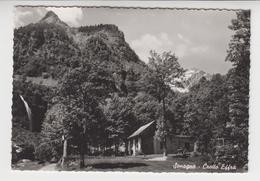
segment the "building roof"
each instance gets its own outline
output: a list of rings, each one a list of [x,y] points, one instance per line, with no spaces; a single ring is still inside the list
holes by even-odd
[[[155,122],[153,121],[149,123],[142,126],[138,129],[131,135],[128,137],[128,139],[141,135],[144,131],[145,130],[149,127]]]

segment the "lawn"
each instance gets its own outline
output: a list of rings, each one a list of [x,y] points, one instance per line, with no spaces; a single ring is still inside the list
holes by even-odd
[[[15,164],[12,164],[11,166],[13,170],[38,170],[42,168],[43,167],[49,163],[39,163],[35,161],[28,161],[26,162],[19,162]]]
[[[201,157],[189,158],[180,158],[168,156],[166,160],[159,155],[149,155],[147,156],[140,156],[134,157],[130,156],[124,157],[89,157],[84,160],[86,165],[84,169],[79,169],[79,165],[78,161],[72,161],[70,165],[66,170],[81,171],[111,171],[144,172],[246,172],[242,169],[231,169],[228,167],[223,167],[215,165],[206,164],[206,166]]]
[[[13,165],[12,168],[16,170],[53,170],[62,171],[60,170],[69,171],[110,171],[133,172],[246,172],[246,170],[240,169],[227,169],[230,167],[224,167],[213,165],[208,164],[206,169],[202,167],[205,163],[201,157],[187,158],[182,158],[178,157],[168,156],[167,159],[163,158],[159,155],[149,155],[147,156],[138,156],[134,157],[130,156],[118,157],[86,157],[85,162],[85,168],[81,169],[79,167],[79,159],[75,158],[71,159],[66,169],[62,169],[54,164],[47,163],[43,163],[39,164],[36,162],[28,162],[21,164]]]

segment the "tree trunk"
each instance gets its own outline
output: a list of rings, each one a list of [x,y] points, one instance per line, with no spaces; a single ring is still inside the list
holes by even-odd
[[[84,139],[80,144],[80,168],[84,168],[85,166],[84,158],[85,152],[85,146]]]
[[[61,167],[64,168],[65,167],[65,163],[67,158],[67,139],[64,139],[63,146],[63,154],[62,158]]]
[[[114,151],[116,157],[118,154],[118,144],[115,144],[115,153]]]
[[[102,155],[104,155],[105,151],[105,146],[104,145],[101,147],[102,151]]]
[[[196,155],[198,152],[198,148],[199,144],[198,146],[199,141],[197,139],[194,143],[194,147],[193,151]]]
[[[166,110],[165,103],[165,94],[162,100],[163,106],[163,131],[166,131],[166,123],[165,114]],[[167,156],[167,146],[166,139],[166,135],[164,135],[163,139],[162,137],[163,143],[162,142],[163,151],[163,156]]]
[[[125,142],[125,155],[128,155],[129,148],[128,144],[128,140],[123,141]]]
[[[166,140],[165,138],[162,144],[163,148],[163,156],[166,157],[168,153],[167,154],[167,149]]]

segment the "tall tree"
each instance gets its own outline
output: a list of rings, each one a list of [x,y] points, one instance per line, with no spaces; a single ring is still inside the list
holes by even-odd
[[[230,121],[226,126],[230,133],[230,138],[231,136],[233,144],[238,150],[239,155],[235,155],[240,164],[244,164],[247,163],[248,147],[248,129],[249,125],[248,123],[249,119],[249,115],[248,111],[249,107],[249,80],[250,58],[250,10],[245,10],[237,12],[237,18],[233,20],[231,26],[228,27],[235,32],[230,42],[228,50],[228,54],[226,60],[233,63],[234,68],[229,71],[228,75],[228,81],[229,89],[228,93],[229,103],[229,115]]]
[[[138,127],[137,120],[137,119],[133,110],[134,103],[132,99],[128,97],[120,97],[116,95],[111,99],[111,100],[105,112],[107,119],[107,125],[106,130],[108,133],[109,139],[111,139],[115,146],[115,154],[117,154],[117,149],[120,143],[125,143],[126,153],[127,154],[128,143],[127,139],[130,134]]]
[[[219,137],[223,137],[223,128],[227,120],[228,116],[227,117],[228,112],[227,105],[228,105],[226,95],[225,95],[227,91],[226,87],[225,80],[221,75],[217,74],[218,75],[213,75],[211,80],[207,80],[203,77],[198,84],[193,86],[188,94],[187,102],[185,106],[184,123],[184,131],[189,134],[193,136],[200,143],[202,152],[207,154],[211,151],[210,145],[213,139]]]
[[[72,70],[65,75],[62,81],[60,89],[60,96],[62,99],[63,104],[67,107],[68,116],[66,119],[68,123],[67,125],[67,129],[70,135],[78,145],[80,154],[80,168],[84,167],[84,158],[86,147],[86,142],[90,143],[95,141],[98,131],[100,123],[105,120],[101,109],[99,105],[104,101],[104,98],[108,96],[113,90],[114,84],[113,79],[111,76],[101,64],[94,65],[94,63],[83,62],[81,67]]]
[[[62,151],[62,136],[67,135],[66,132],[66,127],[64,124],[66,121],[67,113],[65,107],[65,105],[57,103],[55,103],[47,112],[42,126],[40,143],[37,147],[36,151],[36,155],[40,160],[44,160],[49,161],[54,158],[58,160],[60,158]],[[64,161],[68,155],[64,154],[62,158],[62,166],[64,166]],[[67,148],[66,146],[66,150],[67,152]]]
[[[183,72],[183,70],[177,60],[177,58],[174,53],[168,52],[163,52],[161,55],[155,52],[156,51],[151,51],[150,54],[149,61],[148,65],[151,71],[145,76],[147,76],[151,86],[149,91],[153,94],[155,95],[158,100],[162,105],[162,117],[158,120],[157,125],[157,129],[156,133],[157,137],[161,140],[163,149],[163,155],[166,156],[167,154],[167,147],[166,143],[167,129],[168,124],[166,122],[166,104],[165,99],[168,94],[170,90],[169,84],[174,83],[174,79],[181,76]]]
[[[228,27],[235,32],[229,44],[229,47],[227,51],[228,55],[227,54],[226,61],[232,62],[234,66],[239,72],[240,73],[244,73],[247,75],[249,74],[250,62],[250,34],[251,36],[250,29],[250,11],[248,10],[237,11],[237,18],[232,20],[232,24]]]

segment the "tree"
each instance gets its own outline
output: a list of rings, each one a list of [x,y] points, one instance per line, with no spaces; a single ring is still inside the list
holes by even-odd
[[[216,138],[223,138],[225,133],[225,126],[229,119],[228,116],[228,109],[227,90],[226,77],[218,74],[213,75],[211,80],[207,80],[202,77],[198,84],[193,86],[190,91],[187,95],[187,100],[184,108],[185,112],[183,117],[184,119],[184,134],[188,134],[195,138],[197,142],[201,143],[200,151],[204,154],[211,154],[211,156],[214,156],[214,152],[215,146],[211,146]]]
[[[41,160],[45,160],[49,161],[54,158],[57,160],[60,159],[60,155],[62,154],[62,139],[63,135],[66,135],[65,125],[64,124],[66,120],[67,114],[66,110],[65,105],[58,103],[56,103],[47,111],[45,119],[42,126],[41,136],[40,143],[37,147],[36,152],[37,157]],[[63,155],[62,159],[65,160],[67,156],[68,155]],[[64,165],[64,160],[62,165],[63,167]]]
[[[156,99],[152,96],[151,95],[144,92],[138,92],[137,96],[134,99],[134,103],[133,110],[137,119],[138,119],[138,124],[140,125],[137,125],[138,127],[142,125],[146,124],[155,120],[159,119],[159,118],[162,113],[161,107],[158,103],[157,99]]]
[[[250,29],[250,11],[248,10],[237,11],[237,19],[233,19],[229,28],[235,32],[229,44],[229,49],[228,47],[226,61],[229,61],[233,63],[234,67],[242,73],[248,74],[249,73],[250,63],[250,34],[251,36]]]
[[[117,154],[117,149],[119,145],[119,144],[123,142],[125,144],[126,152],[127,155],[128,142],[127,139],[130,134],[135,130],[137,129],[139,124],[137,123],[137,119],[133,110],[134,103],[132,99],[128,97],[120,97],[116,95],[111,99],[111,100],[105,112],[107,120],[106,132],[107,130],[109,137],[109,139],[111,139],[115,146],[115,154]]]
[[[167,97],[169,104],[170,114],[168,119],[170,119],[172,126],[173,124],[171,132],[177,134],[184,134],[183,127],[184,126],[183,124],[184,116],[186,112],[187,111],[185,107],[188,99],[188,94],[184,94],[180,93],[182,94],[176,94],[176,95],[171,97]],[[171,120],[170,118],[171,116]]]
[[[151,51],[150,54],[148,66],[149,67],[151,71],[148,71],[148,74],[146,74],[146,79],[150,84],[150,88],[149,92],[155,95],[158,100],[162,105],[162,117],[158,120],[157,125],[157,129],[156,134],[158,138],[162,141],[163,151],[163,155],[165,156],[167,155],[166,140],[167,132],[167,128],[168,124],[166,122],[166,104],[165,99],[167,95],[170,90],[169,84],[174,83],[174,79],[181,76],[183,72],[183,70],[178,62],[176,57],[173,53],[169,52],[163,52],[161,55],[155,52],[156,51]]]
[[[65,75],[62,81],[61,86],[59,91],[59,95],[64,105],[66,105],[66,110],[68,114],[66,118],[67,124],[65,124],[68,134],[78,146],[80,154],[80,168],[84,167],[84,157],[86,145],[86,142],[92,143],[96,141],[96,139],[100,123],[105,120],[104,119],[103,113],[99,105],[103,102],[106,97],[113,91],[114,84],[113,79],[106,69],[100,65],[96,65],[86,62],[82,63],[81,67],[72,70]]]
[[[248,160],[247,156],[248,154],[248,127],[249,115],[248,111],[249,107],[249,80],[250,58],[250,11],[242,11],[237,12],[237,19],[232,20],[232,24],[228,27],[235,32],[229,44],[228,53],[226,60],[233,63],[234,68],[229,71],[228,75],[228,83],[229,87],[228,91],[229,107],[229,116],[230,122],[228,122],[226,127],[229,131],[233,146],[239,150],[235,156],[240,164],[245,164]]]
[[[212,120],[209,120],[208,114],[211,110],[212,106],[209,94],[211,90],[208,85],[208,81],[204,80],[206,79],[201,79],[200,82],[191,89],[190,96],[186,103],[185,108],[186,111],[184,115],[184,133],[190,135],[196,139],[196,141],[202,143],[203,146],[201,148],[202,153],[207,153],[208,149],[209,143],[212,137],[213,125],[211,121]]]

